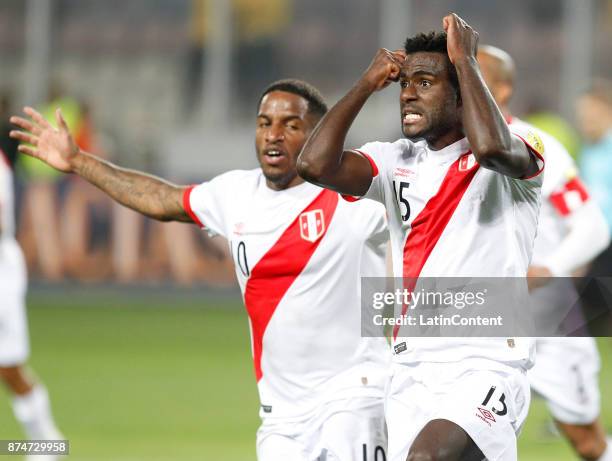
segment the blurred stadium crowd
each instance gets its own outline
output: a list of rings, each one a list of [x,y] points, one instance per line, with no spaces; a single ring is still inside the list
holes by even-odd
[[[27,102],[47,115],[60,106],[81,147],[126,166],[142,168],[183,183],[200,182],[231,168],[250,168],[256,165],[252,141],[255,107],[260,90],[277,77],[301,77],[321,88],[331,104],[363,68],[376,48],[397,46],[411,31],[439,29],[439,18],[449,10],[460,11],[480,32],[482,41],[506,48],[517,60],[519,77],[513,112],[558,137],[579,162],[581,173],[612,225],[612,104],[608,82],[601,80],[591,97],[582,95],[597,78],[612,74],[612,58],[609,47],[612,25],[612,2],[604,0],[573,1],[549,0],[515,2],[462,0],[432,3],[424,0],[371,2],[366,0],[232,0],[135,0],[101,2],[94,0],[50,0],[46,2],[6,0],[0,3],[1,108],[1,147],[14,163],[18,176],[18,237],[24,249],[31,277],[40,280],[118,281],[123,283],[163,280],[184,284],[232,285],[234,278],[225,243],[210,239],[193,226],[153,223],[119,206],[77,177],[64,177],[36,161],[16,155],[16,144],[8,138],[8,116]],[[387,109],[395,94],[380,96],[377,104],[358,120],[360,137],[351,140],[357,144],[370,137],[396,137],[400,126]],[[600,273],[612,273],[610,249],[598,265]]]

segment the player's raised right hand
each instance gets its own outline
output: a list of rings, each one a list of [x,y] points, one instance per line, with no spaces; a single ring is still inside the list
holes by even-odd
[[[9,133],[11,137],[27,144],[21,144],[18,149],[20,152],[42,160],[57,170],[68,173],[73,172],[73,162],[79,154],[80,150],[75,142],[59,109],[56,110],[56,117],[58,128],[53,127],[41,114],[31,107],[25,107],[24,112],[30,119],[14,116],[10,118],[10,122],[19,127],[23,131],[13,130]]]
[[[405,51],[401,50],[391,51],[384,48],[380,48],[368,68],[361,77],[361,82],[367,85],[371,91],[377,91],[387,87],[390,83],[399,81],[401,67],[406,57]]]

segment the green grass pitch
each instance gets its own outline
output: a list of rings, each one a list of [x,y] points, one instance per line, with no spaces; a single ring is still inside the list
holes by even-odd
[[[171,292],[165,295],[106,294],[98,291],[85,295],[36,293],[29,297],[29,320],[33,353],[31,363],[49,389],[56,418],[71,444],[71,460],[95,461],[188,460],[250,461],[255,459],[255,433],[258,426],[258,403],[251,357],[247,318],[238,299],[211,298],[207,296],[182,298]],[[520,460],[554,461],[575,459],[564,442],[546,431],[548,417],[542,401],[535,400],[520,441]],[[612,342],[606,339],[599,342],[603,363],[601,386],[603,394],[603,414],[608,430],[612,433],[612,401],[608,392],[612,387]],[[0,390],[0,439],[23,438],[20,428],[14,421],[7,392]]]

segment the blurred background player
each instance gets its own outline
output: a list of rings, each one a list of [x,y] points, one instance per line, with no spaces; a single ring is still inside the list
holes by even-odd
[[[373,202],[350,204],[340,199],[338,194],[304,182],[296,173],[296,160],[302,146],[327,108],[318,91],[303,81],[285,80],[274,83],[263,92],[258,105],[256,136],[256,150],[260,169],[230,171],[198,186],[181,187],[142,173],[117,167],[78,148],[58,110],[56,114],[59,130],[54,128],[38,113],[29,107],[25,109],[31,121],[16,116],[10,119],[26,132],[10,132],[14,137],[33,146],[19,146],[22,152],[41,159],[60,171],[77,173],[119,202],[150,217],[163,221],[195,222],[212,234],[220,234],[228,239],[238,279],[250,321],[255,372],[260,396],[262,424],[257,435],[257,451],[259,460],[355,460],[384,458],[386,442],[383,408],[383,393],[391,354],[385,338],[361,338],[360,276],[385,276],[385,245],[388,239],[384,208]]]
[[[585,141],[580,160],[580,170],[594,201],[601,207],[609,227],[612,231],[612,82],[605,80],[597,80],[578,99],[576,112],[579,129]],[[609,247],[596,259],[589,273],[592,276],[612,276],[612,246]]]
[[[538,131],[545,145],[546,168],[542,189],[543,197],[532,261],[528,274],[531,281],[538,317],[551,319],[550,309],[565,309],[569,299],[578,299],[572,280],[568,278],[546,285],[550,277],[570,277],[580,268],[589,263],[609,244],[610,236],[603,214],[582,183],[572,159],[564,147],[554,137]],[[600,360],[594,339],[590,337],[570,338],[538,338],[537,343],[537,357],[535,366],[528,374],[532,388],[545,399],[557,425],[579,455],[586,460],[612,461],[612,445],[607,443],[604,429],[600,420],[600,392],[598,382]],[[484,45],[479,47],[478,59],[485,82],[510,125],[527,125],[510,114],[509,103],[514,92],[515,66],[510,55],[499,48]]]
[[[13,397],[13,410],[26,435],[31,439],[60,440],[64,438],[56,426],[52,416],[48,394],[46,388],[32,377],[25,366],[29,353],[28,335],[25,305],[27,278],[24,260],[21,250],[14,236],[14,218],[12,165],[0,149],[0,324],[0,377]],[[53,460],[55,456],[45,456],[44,459]]]

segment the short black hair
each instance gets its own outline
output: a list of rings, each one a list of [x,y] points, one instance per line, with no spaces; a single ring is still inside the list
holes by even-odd
[[[259,99],[257,107],[259,108],[264,97],[269,93],[275,91],[281,91],[295,94],[305,99],[308,103],[308,110],[311,115],[315,116],[318,121],[323,116],[328,112],[328,107],[319,91],[312,85],[302,80],[296,79],[283,79],[274,82],[267,87],[262,93]]]
[[[459,85],[456,70],[448,57],[447,44],[447,36],[446,32],[438,32],[432,31],[428,33],[420,33],[412,37],[407,38],[404,44],[404,47],[406,54],[410,54],[420,52],[435,52],[443,54],[447,57],[448,61],[449,71],[451,83],[459,95]]]

